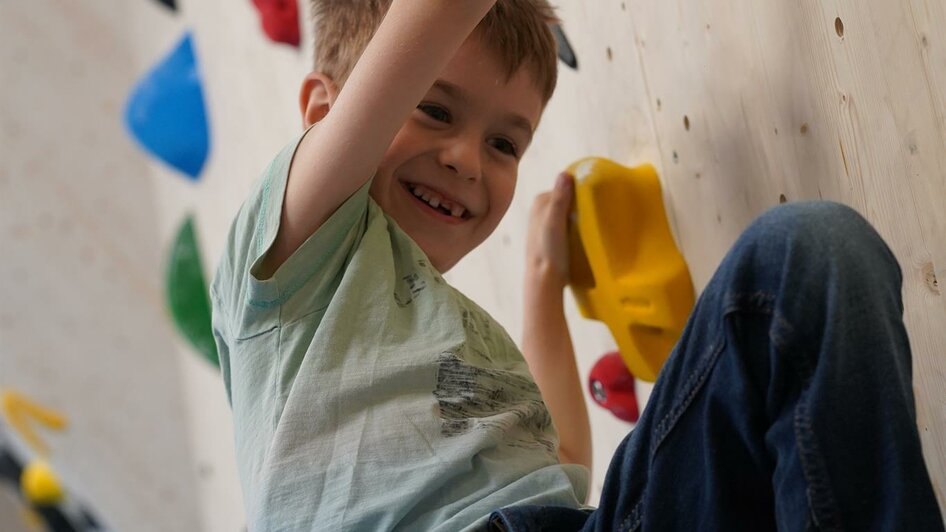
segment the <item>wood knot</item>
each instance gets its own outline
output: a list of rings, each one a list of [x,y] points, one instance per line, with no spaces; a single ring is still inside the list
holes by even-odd
[[[932,262],[923,265],[923,273],[925,280],[926,284],[931,291],[936,295],[940,295],[941,293],[936,274]]]

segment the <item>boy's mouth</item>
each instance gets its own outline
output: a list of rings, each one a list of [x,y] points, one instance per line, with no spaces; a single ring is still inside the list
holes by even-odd
[[[457,222],[469,219],[471,215],[465,206],[454,200],[446,198],[441,194],[422,185],[404,182],[405,189],[413,198],[426,209],[441,216],[449,217],[450,221]]]

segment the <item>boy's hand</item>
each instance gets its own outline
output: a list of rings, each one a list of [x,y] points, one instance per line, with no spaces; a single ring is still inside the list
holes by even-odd
[[[522,351],[546,404],[559,435],[559,457],[561,462],[582,464],[590,469],[592,464],[590,426],[574,351],[565,316],[563,291],[569,279],[569,258],[568,223],[574,197],[574,177],[564,172],[559,175],[553,190],[539,195],[533,203],[526,245],[527,260],[524,290],[524,313]]]
[[[564,172],[558,175],[554,189],[536,196],[531,211],[526,246],[526,255],[527,281],[534,281],[544,285],[548,288],[561,291],[568,284],[569,274],[568,220],[574,196],[574,177]]]

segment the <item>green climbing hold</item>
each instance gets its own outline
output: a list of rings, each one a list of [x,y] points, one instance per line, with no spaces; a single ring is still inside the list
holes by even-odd
[[[215,366],[220,366],[211,324],[211,310],[207,287],[204,277],[192,219],[189,215],[179,230],[172,249],[167,271],[167,284],[166,291],[167,303],[172,317],[179,331],[203,357]]]

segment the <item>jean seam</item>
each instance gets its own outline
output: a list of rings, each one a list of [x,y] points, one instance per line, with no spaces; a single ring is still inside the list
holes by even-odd
[[[717,332],[718,341],[708,350],[708,354],[703,356],[698,366],[688,377],[681,389],[685,391],[683,398],[678,400],[664,417],[655,426],[655,439],[652,444],[650,452],[650,461],[653,462],[655,456],[663,442],[675,426],[680,417],[685,413],[695,397],[699,393],[719,358],[726,344],[724,332]],[[748,310],[744,307],[750,307],[754,310],[771,314],[774,301],[774,295],[764,292],[755,292],[748,294],[733,294],[723,306],[723,314],[727,315],[738,310]],[[630,531],[638,529],[642,523],[643,494],[631,511],[619,525],[619,531]],[[720,321],[717,328],[722,326]]]
[[[700,390],[710,372],[722,351],[725,341],[718,341],[710,350],[710,354],[704,357],[699,366],[692,372],[682,388],[685,392],[683,399],[677,402],[655,427],[656,438],[651,447],[650,458],[652,462],[657,451],[667,436],[672,430],[683,413],[687,410],[693,399]]]
[[[773,346],[778,356],[797,361],[793,365],[801,381],[802,387],[793,417],[794,432],[798,445],[798,454],[804,476],[809,485],[808,502],[812,518],[819,530],[832,531],[839,531],[843,530],[837,504],[827,476],[824,458],[819,449],[814,434],[813,425],[809,411],[809,396],[811,380],[814,372],[814,364],[804,352],[795,357],[781,347],[786,343],[786,338],[794,335],[794,327],[780,315],[775,315],[774,320],[780,328],[772,333]]]
[[[619,524],[618,531],[621,532],[629,532],[638,529],[641,523],[642,519],[641,509],[643,501],[640,498],[631,511],[623,521]]]
[[[770,315],[774,315],[774,303],[776,298],[775,294],[765,291],[755,291],[744,293],[734,293],[729,295],[724,305],[724,315],[727,315],[738,312],[748,312],[761,313]]]

